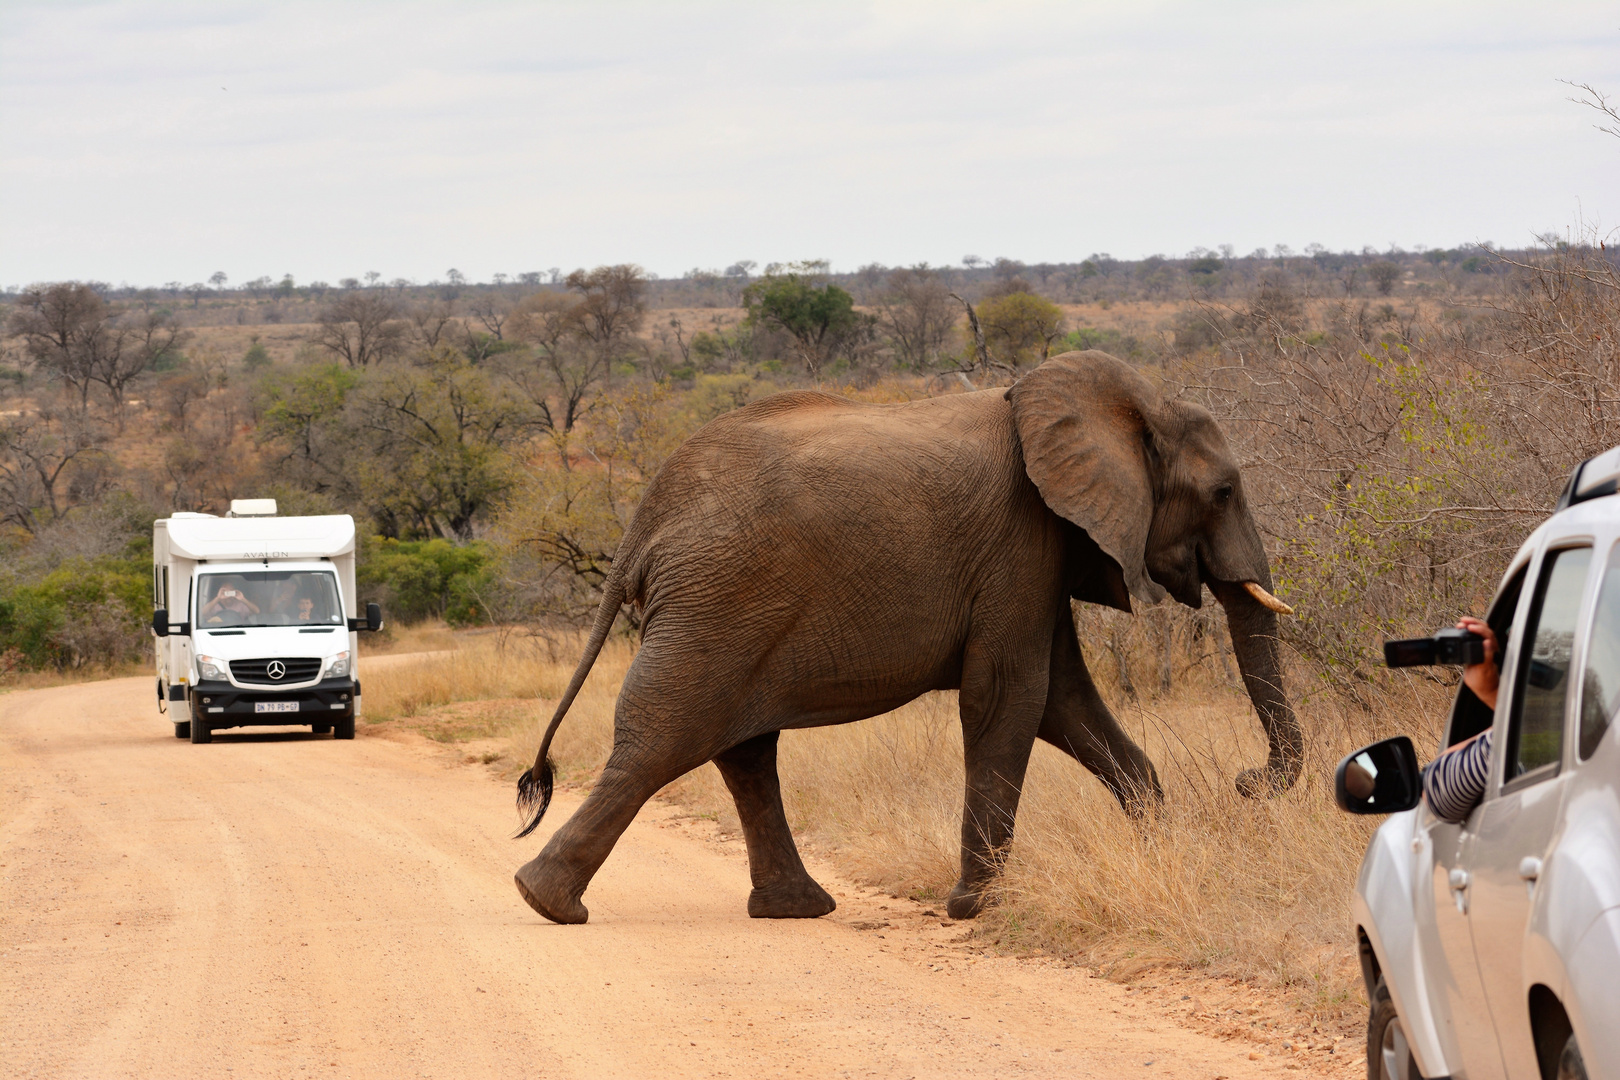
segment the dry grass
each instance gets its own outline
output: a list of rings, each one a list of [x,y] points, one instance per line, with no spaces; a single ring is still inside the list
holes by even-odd
[[[156,677],[153,661],[149,658],[139,661],[109,664],[91,663],[76,668],[58,669],[53,668],[37,671],[0,671],[0,693],[17,690],[29,690],[139,676]]]
[[[1309,735],[1309,757],[1300,783],[1282,798],[1261,802],[1240,798],[1232,783],[1239,769],[1262,761],[1265,743],[1246,697],[1210,663],[1180,674],[1175,692],[1119,707],[1120,718],[1155,761],[1167,793],[1163,807],[1149,822],[1131,823],[1100,784],[1069,758],[1040,743],[1032,760],[1013,846],[995,907],[976,926],[982,942],[1010,951],[1059,953],[1127,978],[1164,966],[1243,980],[1274,992],[1310,1022],[1352,1033],[1365,1015],[1347,912],[1354,876],[1374,821],[1344,816],[1333,807],[1328,778],[1339,756],[1387,731],[1406,730],[1422,742],[1432,739],[1444,706],[1440,688],[1404,690],[1398,714],[1351,713],[1329,699],[1303,701],[1299,712]],[[955,693],[939,693],[858,725],[784,733],[779,757],[784,797],[796,835],[855,880],[925,900],[942,898],[956,879],[963,776]],[[367,710],[374,722],[414,719],[438,724],[435,737],[472,739],[500,733],[509,776],[526,768],[578,654],[578,640],[455,635],[456,652],[396,662],[367,675]],[[609,754],[616,693],[635,651],[628,639],[610,640],[553,744],[563,783],[588,784]],[[665,795],[735,831],[736,815],[716,769],[707,765],[670,786]],[[1108,700],[1125,702],[1103,660],[1094,662]],[[454,703],[491,698],[475,724]]]

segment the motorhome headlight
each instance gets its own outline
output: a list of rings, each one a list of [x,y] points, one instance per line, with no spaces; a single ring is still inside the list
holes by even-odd
[[[350,655],[349,651],[343,651],[330,658],[327,665],[327,678],[339,678],[348,676],[350,667]]]
[[[214,680],[223,680],[228,678],[228,669],[225,661],[208,656],[198,655],[196,659],[200,678]]]

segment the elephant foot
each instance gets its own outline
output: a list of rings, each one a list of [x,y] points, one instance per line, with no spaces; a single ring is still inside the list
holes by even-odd
[[[1293,782],[1293,778],[1280,770],[1266,768],[1248,768],[1241,771],[1236,778],[1235,785],[1240,795],[1252,799],[1262,799],[1276,797],[1286,792]]]
[[[578,896],[556,886],[556,875],[548,875],[538,856],[517,870],[514,880],[521,895],[531,908],[549,920],[561,924],[584,924],[588,918],[588,910]]]
[[[834,911],[837,903],[819,884],[807,878],[767,888],[754,888],[749,897],[747,909],[750,918],[798,919],[819,917]]]
[[[948,916],[953,919],[963,920],[975,918],[982,910],[984,905],[983,892],[973,891],[960,879],[953,888],[947,899],[946,906]]]

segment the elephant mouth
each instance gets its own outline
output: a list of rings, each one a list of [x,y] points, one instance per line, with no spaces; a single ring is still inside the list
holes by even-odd
[[[1218,576],[1212,572],[1202,549],[1195,552],[1198,578],[1213,587],[1217,584],[1236,585],[1244,590],[1252,599],[1263,607],[1279,615],[1292,615],[1296,613],[1294,608],[1274,595],[1253,579],[1229,579]]]

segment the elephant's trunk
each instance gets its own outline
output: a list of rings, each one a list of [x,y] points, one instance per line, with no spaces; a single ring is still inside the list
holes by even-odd
[[[1303,732],[1283,690],[1277,615],[1254,596],[1244,583],[1210,581],[1210,587],[1225,609],[1234,649],[1245,685],[1269,742],[1268,758],[1264,767],[1246,769],[1238,775],[1236,785],[1241,794],[1251,798],[1277,795],[1291,787],[1302,769],[1304,745]]]

